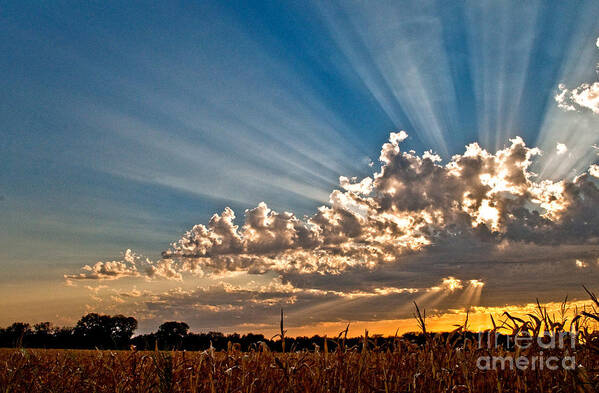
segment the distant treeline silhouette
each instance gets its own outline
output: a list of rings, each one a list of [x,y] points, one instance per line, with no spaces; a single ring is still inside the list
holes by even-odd
[[[217,350],[227,350],[231,345],[242,351],[261,350],[265,344],[272,351],[283,351],[280,334],[270,339],[262,334],[246,334],[242,335],[235,333],[226,335],[220,332],[194,333],[189,331],[189,326],[184,322],[174,321],[162,323],[156,332],[132,336],[138,325],[136,318],[119,315],[111,316],[91,313],[82,317],[74,327],[55,327],[49,322],[44,322],[33,325],[21,322],[16,322],[5,328],[0,328],[0,347],[52,348],[63,349],[129,349],[134,348],[138,350],[188,350],[192,351],[205,350],[211,347]],[[328,338],[317,335],[310,337],[284,337],[286,351],[323,350],[327,339],[326,349],[333,352],[342,341],[345,348],[356,347],[362,349],[365,341],[368,346],[382,348],[391,347],[396,337],[384,337],[380,335],[374,335],[364,340],[364,337],[348,338],[346,330],[337,337]],[[401,336],[402,339],[421,344],[425,343],[425,336],[421,333],[406,333]],[[467,335],[473,341],[477,339],[475,332]],[[450,333],[438,333],[445,336]]]

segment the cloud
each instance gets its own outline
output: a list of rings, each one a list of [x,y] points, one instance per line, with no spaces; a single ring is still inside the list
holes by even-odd
[[[586,109],[591,110],[594,114],[599,114],[599,82],[595,82],[591,84],[585,83],[573,89],[567,89],[565,85],[561,83],[558,87],[559,93],[554,97],[559,107],[568,111],[573,111],[581,109]]]
[[[556,153],[559,155],[565,154],[568,150],[567,146],[565,144],[561,143],[557,143],[556,148]]]
[[[140,275],[135,266],[131,266],[121,261],[108,261],[106,262],[98,262],[91,266],[86,264],[82,269],[83,273],[67,275],[63,276],[69,280],[83,280],[87,279],[94,280],[111,280],[131,276],[136,277]]]
[[[464,154],[456,155],[444,166],[436,156],[428,152],[419,157],[413,152],[401,152],[399,144],[406,136],[393,133],[388,142],[383,145],[380,157],[382,164],[380,171],[359,181],[341,177],[339,182],[344,191],[336,190],[330,194],[330,206],[323,206],[304,222],[288,212],[276,213],[264,203],[253,209],[246,210],[244,224],[240,227],[235,224],[235,214],[228,207],[221,215],[215,214],[207,225],[196,225],[162,255],[165,260],[171,260],[183,270],[211,274],[227,271],[268,272],[287,272],[335,274],[356,266],[371,268],[390,263],[396,263],[405,255],[419,252],[427,248],[458,241],[497,243],[505,240],[547,244],[556,242],[560,244],[595,242],[599,235],[598,218],[592,206],[599,201],[599,190],[585,173],[572,180],[551,181],[538,179],[529,169],[535,157],[541,154],[540,150],[527,147],[521,138],[512,139],[509,146],[492,155],[475,143],[467,146]]]
[[[593,83],[584,83],[577,87],[572,89],[568,89],[565,84],[559,84],[558,87],[559,92],[555,95],[555,100],[560,108],[569,111],[573,111],[583,109],[591,110],[594,114],[599,114],[599,82],[595,82]],[[599,37],[596,43],[599,49]]]
[[[340,188],[331,192],[328,205],[319,207],[313,215],[299,219],[292,212],[276,212],[263,202],[245,212],[241,221],[228,206],[205,224],[195,225],[153,261],[127,250],[122,259],[85,266],[82,273],[64,276],[69,280],[114,280],[125,277],[174,280],[181,286],[162,293],[123,290],[115,292],[113,302],[134,302],[145,319],[192,315],[197,312],[207,313],[210,326],[258,323],[272,313],[272,306],[286,307],[292,316],[310,315],[315,321],[409,317],[411,301],[418,301],[438,310],[478,303],[484,287],[484,301],[489,306],[522,301],[523,296],[542,296],[539,287],[549,296],[555,296],[554,288],[573,288],[586,279],[599,278],[599,268],[589,264],[584,270],[577,261],[595,260],[599,254],[599,190],[596,183],[597,166],[572,179],[550,180],[539,178],[531,169],[542,151],[525,145],[523,138],[515,137],[501,150],[491,154],[474,142],[446,163],[430,151],[420,154],[400,149],[407,133],[392,133],[380,152],[380,169],[364,179],[340,177]],[[194,277],[202,277],[202,287],[191,289]]]
[[[520,137],[513,138],[508,146],[492,155],[475,143],[468,145],[464,153],[453,156],[448,163],[442,164],[437,156],[427,151],[420,157],[414,151],[402,152],[399,145],[408,135],[403,132],[391,134],[388,142],[383,145],[380,156],[381,170],[361,180],[340,177],[341,190],[334,190],[330,195],[330,206],[321,206],[312,217],[300,219],[290,212],[274,212],[263,202],[256,207],[245,211],[243,225],[237,225],[235,213],[228,207],[220,214],[214,214],[207,225],[197,224],[162,254],[162,259],[156,262],[145,259],[127,250],[122,261],[99,262],[92,266],[84,266],[83,273],[64,276],[69,279],[114,279],[130,276],[156,277],[181,280],[183,272],[207,276],[237,271],[259,274],[268,272],[310,274],[339,274],[351,268],[373,269],[381,265],[398,263],[404,256],[439,246],[464,243],[496,245],[504,241],[544,244],[596,244],[599,237],[599,217],[595,207],[599,201],[599,190],[589,175],[596,176],[596,166],[572,180],[551,181],[538,179],[529,169],[541,150],[527,147]]]
[[[135,253],[132,250],[128,249],[124,252],[122,260],[108,261],[100,261],[92,265],[86,265],[82,267],[83,273],[63,275],[67,282],[74,280],[113,280],[128,277],[164,278],[178,280],[182,279],[181,273],[175,270],[173,265],[164,260],[154,262]]]
[[[174,315],[186,315],[193,319],[198,312],[205,326],[217,327],[222,323],[226,323],[230,326],[232,321],[255,325],[268,319],[273,309],[284,308],[288,317],[291,321],[309,320],[314,323],[329,321],[333,318],[369,320],[377,319],[375,315],[397,315],[397,303],[401,304],[414,300],[429,298],[443,299],[452,296],[456,299],[461,295],[455,292],[466,287],[474,291],[483,285],[476,280],[464,282],[453,277],[442,278],[434,287],[410,288],[400,288],[390,287],[348,292],[295,287],[289,284],[283,284],[280,279],[276,279],[262,286],[252,282],[244,286],[238,286],[225,283],[220,283],[203,288],[188,289],[176,288],[159,294],[146,301],[147,311],[153,318],[170,318]],[[404,317],[410,315],[411,309],[406,306],[401,312]],[[356,310],[354,306],[367,306]]]

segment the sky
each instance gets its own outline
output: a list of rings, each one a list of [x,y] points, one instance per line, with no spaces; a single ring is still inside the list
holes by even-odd
[[[469,309],[482,322],[492,310],[525,310],[537,299],[555,305],[567,295],[575,302],[586,300],[582,285],[597,287],[599,276],[599,81],[599,2],[483,1],[120,2],[9,1],[0,4],[0,268],[0,326],[19,321],[72,325],[86,312],[135,315],[142,331],[150,331],[166,320],[186,320],[194,331],[269,332],[277,330],[280,307],[286,311],[289,334],[337,333],[350,322],[358,335],[361,328],[391,335],[396,329],[414,330],[413,301],[425,308],[439,329],[447,329]]]

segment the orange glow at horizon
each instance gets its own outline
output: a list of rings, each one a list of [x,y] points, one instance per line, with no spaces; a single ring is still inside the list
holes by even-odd
[[[419,332],[415,318],[406,318],[404,319],[369,321],[353,321],[323,322],[315,324],[288,328],[287,336],[292,337],[303,336],[326,335],[331,338],[337,337],[344,330],[349,322],[348,337],[358,337],[363,335],[367,329],[369,336],[378,335],[387,336],[400,335],[410,332]],[[491,314],[499,327],[503,312],[507,311],[510,315],[527,319],[527,314],[537,314],[539,308],[535,302],[524,305],[508,305],[500,307],[490,307],[474,306],[470,307],[468,315],[468,330],[476,332],[492,329]],[[432,332],[444,332],[451,331],[464,324],[466,317],[466,307],[437,315],[427,315],[426,321],[427,331]],[[565,315],[568,327],[576,311],[591,307],[591,302],[585,300],[568,302]],[[541,303],[553,320],[561,320],[561,309],[562,303],[558,302]],[[480,288],[474,287],[470,295],[473,300],[480,295]],[[276,335],[276,330],[264,329],[263,333],[267,336],[271,333]]]

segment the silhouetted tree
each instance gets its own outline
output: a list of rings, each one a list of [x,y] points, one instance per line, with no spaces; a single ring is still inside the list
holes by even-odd
[[[44,335],[48,335],[52,333],[52,326],[51,322],[41,322],[34,325],[34,332],[35,334]]]
[[[54,336],[55,330],[52,326],[51,322],[39,322],[41,323],[34,324],[33,331],[29,336],[24,345],[35,347],[43,347],[54,346],[56,345]]]
[[[21,335],[23,335],[30,332],[31,330],[30,324],[28,323],[19,322],[15,322],[7,328],[7,332],[10,334]]]
[[[96,313],[89,313],[81,318],[77,323],[74,330],[74,333],[81,346],[88,347],[96,347],[103,348],[108,346],[110,342],[109,335],[104,325],[103,316]]]
[[[6,341],[11,346],[21,346],[23,343],[27,335],[31,333],[31,326],[27,323],[20,322],[16,322],[11,325],[5,329],[4,333],[6,337],[4,341]]]
[[[60,328],[55,328],[52,336],[53,340],[51,344],[46,346],[50,346],[54,348],[72,348],[75,346],[74,341],[74,328],[70,327],[62,327]]]
[[[76,337],[84,347],[115,348],[126,348],[134,330],[137,328],[137,321],[132,317],[126,317],[122,315],[111,316],[107,315],[100,315],[96,313],[91,313],[84,316],[78,321],[74,331]]]
[[[124,348],[128,347],[129,341],[138,325],[138,323],[136,319],[132,317],[128,317],[121,315],[117,315],[112,317],[107,321],[110,335],[112,341],[117,348]]]
[[[206,333],[190,333],[187,323],[174,321],[162,323],[156,332],[131,337],[138,324],[135,318],[118,315],[113,316],[91,313],[82,317],[74,328],[66,327],[54,327],[48,322],[41,322],[32,326],[22,322],[17,322],[5,328],[0,328],[0,347],[12,347],[16,346],[46,348],[128,348],[131,344],[140,350],[153,350],[157,344],[162,349],[207,350],[211,345],[217,350],[226,350],[230,343],[244,351],[261,350],[263,343],[273,351],[282,351],[281,340],[267,339],[261,334],[246,334],[242,336],[236,333],[226,335],[222,333],[213,331]],[[286,351],[305,351],[324,350],[325,337],[316,335],[311,337],[286,337]],[[334,339],[326,339],[328,350],[333,352],[340,344],[345,348],[361,349],[363,345],[363,338],[355,337],[343,340],[343,345]],[[393,347],[395,338],[373,335],[369,340],[369,347],[386,350]],[[422,345],[426,342],[426,337],[421,333],[407,333],[402,336],[403,340]],[[468,332],[462,337],[453,341],[452,345],[461,346],[466,336],[472,343],[478,339],[475,333]],[[501,335],[497,338],[499,345],[508,346],[509,336]],[[450,333],[435,333],[445,342]],[[483,342],[488,339],[483,337]]]
[[[156,335],[159,341],[159,344],[169,349],[176,349],[181,348],[184,339],[188,334],[189,326],[185,322],[169,321],[171,322],[166,322],[160,325]]]

